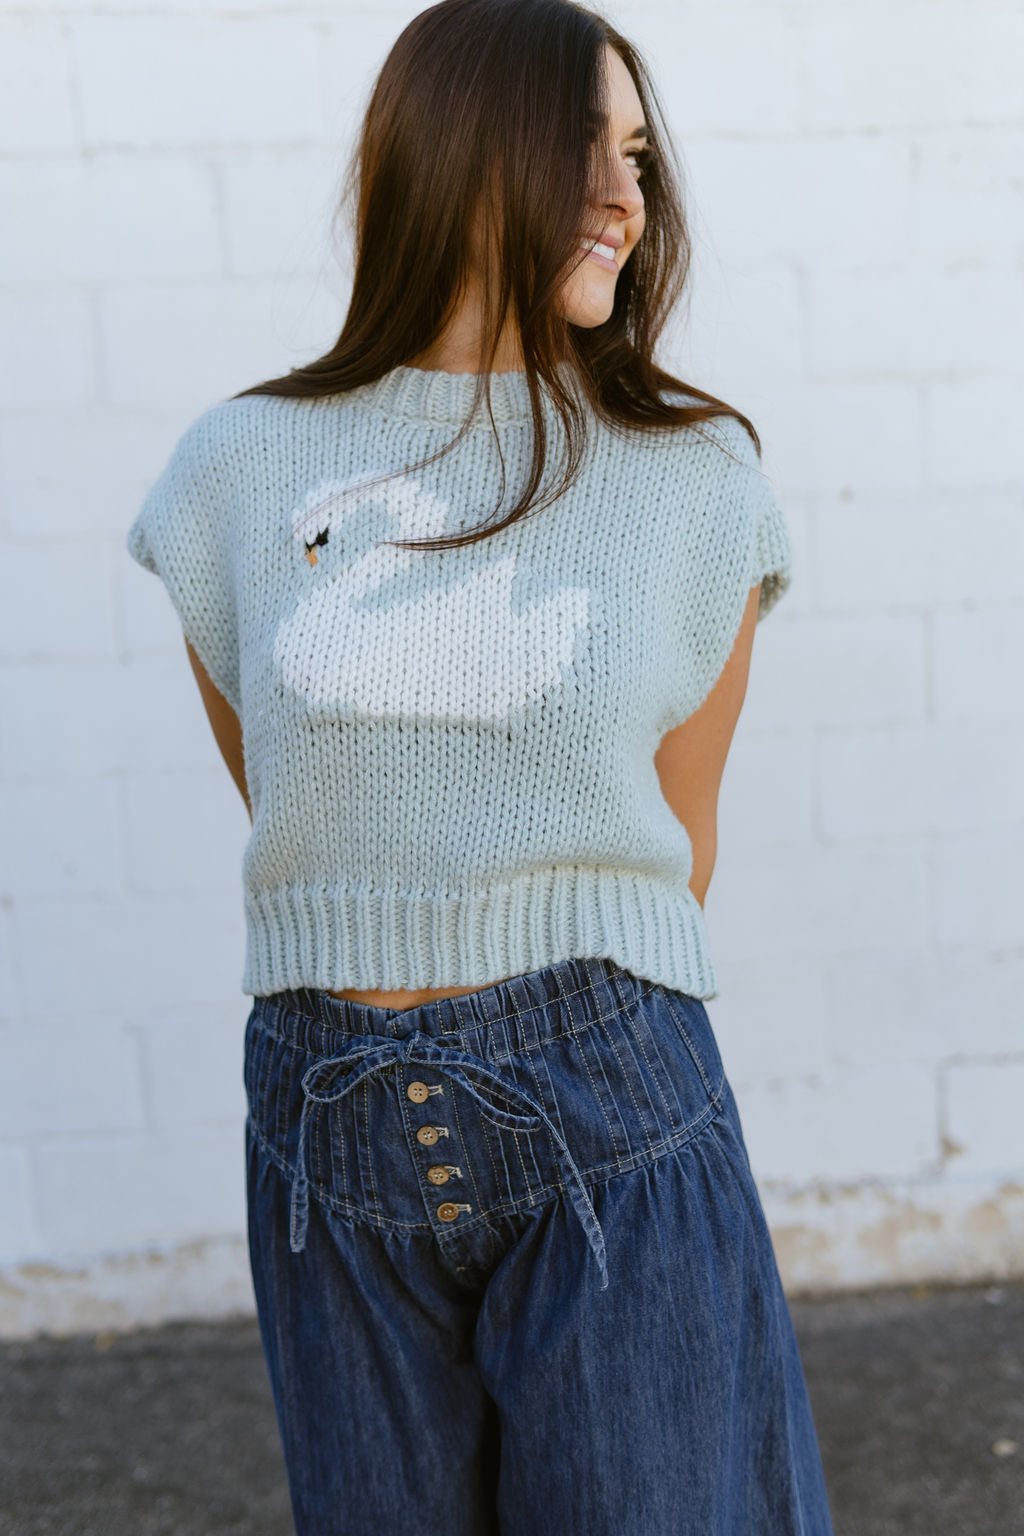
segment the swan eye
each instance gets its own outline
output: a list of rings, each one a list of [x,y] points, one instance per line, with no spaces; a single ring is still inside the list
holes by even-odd
[[[325,528],[319,532],[314,541],[305,543],[306,557],[312,567],[317,563],[316,545],[325,546],[328,540],[329,528]]]

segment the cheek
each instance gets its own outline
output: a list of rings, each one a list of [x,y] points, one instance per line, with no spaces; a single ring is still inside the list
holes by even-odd
[[[615,283],[602,282],[600,273],[591,273],[584,267],[569,276],[561,291],[560,306],[566,318],[572,323],[588,325],[597,323],[606,318],[614,301]]]
[[[559,291],[559,298],[564,307],[569,308],[580,302],[586,292],[587,284],[587,276],[584,263],[568,274],[563,282]]]

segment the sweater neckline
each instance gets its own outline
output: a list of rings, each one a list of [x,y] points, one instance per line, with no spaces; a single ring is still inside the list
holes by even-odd
[[[424,369],[405,364],[396,366],[386,374],[361,388],[366,401],[391,415],[455,427],[461,425],[469,414],[479,377],[476,373]],[[491,410],[496,424],[523,423],[533,420],[525,369],[491,373],[490,379]],[[490,426],[485,399],[480,402],[473,424]],[[541,384],[542,407],[551,410],[550,396]]]

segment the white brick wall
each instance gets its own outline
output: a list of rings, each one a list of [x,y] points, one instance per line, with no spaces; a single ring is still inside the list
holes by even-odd
[[[634,0],[610,12],[649,57],[683,152],[694,244],[692,312],[672,328],[669,355],[685,375],[741,405],[755,420],[794,535],[795,587],[757,636],[749,692],[722,788],[719,861],[707,905],[722,994],[710,1004],[787,1283],[795,1287],[1024,1273],[1024,880],[1024,476],[1021,344],[1024,7],[1018,1],[872,0],[852,9],[781,0]],[[25,0],[0,15],[0,338],[0,1333],[122,1324],[252,1307],[244,1240],[240,862],[249,822],[213,744],[171,607],[121,547],[136,506],[182,428],[210,402],[324,349],[343,317],[349,256],[330,230],[344,154],[377,65],[416,6],[300,0]]]

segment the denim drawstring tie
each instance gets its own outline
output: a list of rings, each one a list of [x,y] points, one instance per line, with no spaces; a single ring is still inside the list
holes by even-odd
[[[417,1029],[404,1038],[353,1035],[351,1046],[339,1054],[314,1062],[301,1077],[304,1098],[300,1121],[296,1173],[292,1184],[290,1212],[290,1247],[294,1253],[304,1248],[308,1221],[309,1188],[306,1161],[308,1117],[313,1105],[338,1101],[370,1075],[396,1063],[437,1068],[474,1097],[484,1115],[500,1129],[530,1132],[546,1126],[554,1142],[557,1155],[565,1173],[567,1194],[580,1220],[602,1275],[601,1290],[609,1285],[603,1233],[581,1175],[562,1136],[540,1104],[516,1082],[495,1070],[480,1058],[448,1046],[441,1046]],[[520,1112],[514,1114],[490,1103],[480,1090],[488,1090],[516,1106]]]

